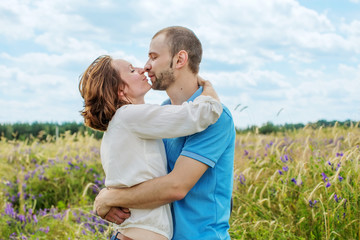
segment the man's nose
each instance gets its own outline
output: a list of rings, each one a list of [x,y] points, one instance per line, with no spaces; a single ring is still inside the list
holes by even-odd
[[[145,65],[144,67],[144,71],[150,71],[151,69],[151,64],[149,62],[149,60],[148,60]]]

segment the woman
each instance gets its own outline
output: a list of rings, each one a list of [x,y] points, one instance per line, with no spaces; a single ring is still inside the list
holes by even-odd
[[[162,138],[171,138],[189,135],[203,130],[217,121],[222,112],[222,107],[215,92],[208,81],[203,81],[204,87],[203,94],[191,102],[180,105],[170,105],[164,106],[145,104],[144,99],[145,94],[152,88],[148,82],[143,69],[134,67],[125,60],[118,59],[114,60],[109,56],[100,56],[89,66],[80,79],[79,88],[81,95],[84,99],[84,109],[82,113],[86,125],[97,130],[105,131],[101,145],[101,159],[106,177],[105,182],[106,187],[119,188],[130,187],[150,179],[167,175],[167,162]],[[118,227],[125,236],[136,239],[144,239],[149,240],[156,239],[161,240],[172,239],[172,219],[169,204],[153,209],[131,209],[131,217]]]

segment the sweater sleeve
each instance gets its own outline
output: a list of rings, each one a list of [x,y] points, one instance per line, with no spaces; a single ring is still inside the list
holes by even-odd
[[[153,139],[172,138],[190,135],[205,130],[210,125],[216,122],[222,113],[222,104],[211,97],[201,95],[192,102],[186,102],[181,105],[166,105],[162,106],[153,104],[140,104],[123,106],[120,116],[122,124],[141,138],[148,139]]]

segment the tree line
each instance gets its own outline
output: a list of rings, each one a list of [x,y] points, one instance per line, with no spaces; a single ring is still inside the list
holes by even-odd
[[[350,120],[340,121],[332,121],[320,120],[318,121],[313,123],[303,124],[302,123],[292,124],[274,125],[272,122],[268,122],[259,127],[257,126],[250,126],[244,129],[236,129],[238,133],[257,132],[260,134],[267,134],[290,131],[304,128],[306,126],[316,129],[320,127],[334,127],[335,125],[339,127],[349,128],[350,127],[359,127],[359,122],[354,121]]]
[[[36,138],[41,140],[45,140],[49,137],[59,137],[63,134],[68,131],[72,134],[76,133],[81,134],[85,134],[93,135],[97,139],[101,139],[103,134],[102,132],[94,130],[86,126],[82,123],[72,122],[65,122],[60,124],[54,123],[48,123],[34,122],[32,123],[8,123],[0,124],[0,137],[5,138],[9,140],[22,140]]]
[[[103,135],[103,132],[97,131],[85,126],[83,123],[71,122],[65,122],[60,124],[56,123],[48,123],[35,122],[31,123],[8,123],[0,124],[0,137],[10,140],[23,140],[35,138],[42,140],[46,140],[49,137],[59,137],[63,134],[68,131],[72,134],[76,133],[93,135],[97,139],[101,139]],[[260,134],[268,134],[300,129],[305,127],[303,123],[294,124],[274,125],[271,121],[261,126],[250,126],[243,129],[238,128],[235,130],[239,133],[256,132]],[[342,122],[338,121],[332,121],[320,120],[314,123],[308,123],[307,125],[313,128],[326,127],[332,127],[336,124],[338,126],[347,128],[352,126],[359,127],[359,122],[348,120]]]

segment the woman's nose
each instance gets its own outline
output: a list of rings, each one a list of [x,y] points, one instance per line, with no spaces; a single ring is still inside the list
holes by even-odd
[[[145,69],[143,68],[137,68],[138,73],[142,75],[143,74],[145,73]]]

